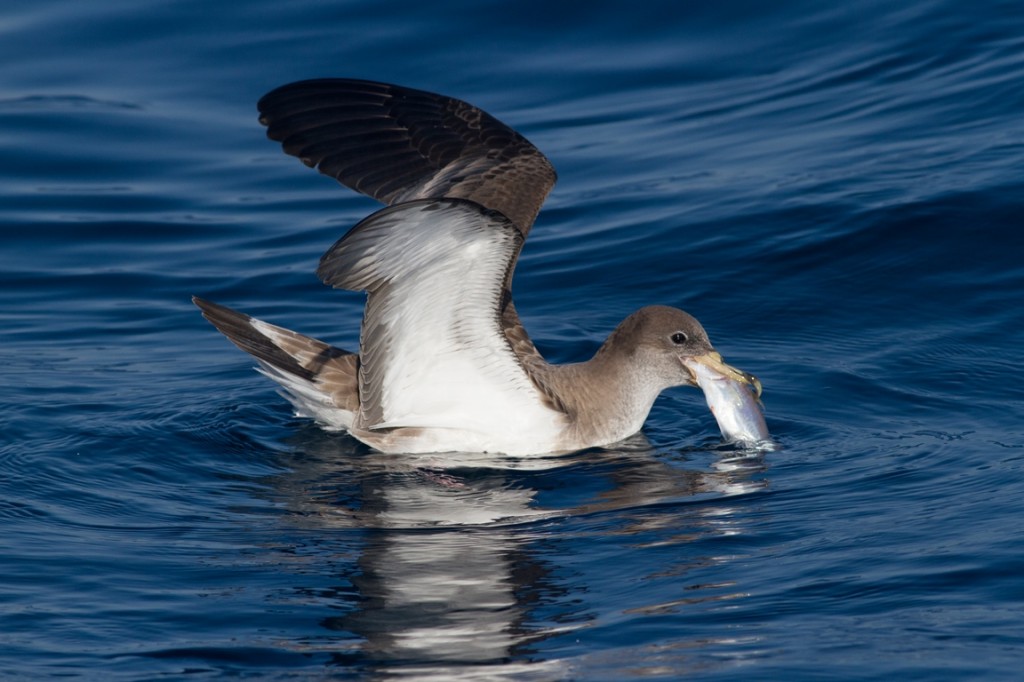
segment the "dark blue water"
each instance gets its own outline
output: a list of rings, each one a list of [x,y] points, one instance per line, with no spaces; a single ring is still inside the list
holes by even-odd
[[[572,3],[162,2],[13,0],[0,9],[0,359],[5,373],[0,399],[0,677],[15,679],[564,679],[1015,680],[1024,650],[1024,234],[1024,17],[1017,2]],[[321,253],[376,205],[286,158],[255,121],[257,97],[282,83],[323,75],[390,80],[467,99],[521,130],[551,158],[561,176],[516,269],[517,306],[539,347],[553,361],[583,360],[625,314],[649,302],[681,306],[699,317],[728,360],[762,378],[769,426],[783,449],[755,456],[720,446],[714,422],[694,389],[671,390],[656,405],[641,441],[621,450],[530,461],[383,456],[296,418],[250,361],[203,320],[188,299],[195,293],[346,347],[356,343],[362,299],[321,286],[312,272]]]

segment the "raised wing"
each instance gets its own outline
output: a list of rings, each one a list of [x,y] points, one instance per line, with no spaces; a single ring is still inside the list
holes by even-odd
[[[528,424],[549,423],[553,432],[561,425],[562,415],[546,405],[499,326],[505,278],[524,240],[518,228],[503,215],[462,199],[419,200],[384,209],[361,222],[331,248],[321,260],[318,275],[331,286],[369,292],[361,335],[360,394],[363,417],[357,428],[453,428],[489,433],[514,433]]]
[[[393,85],[353,79],[320,79],[293,83],[273,90],[259,101],[260,121],[268,127],[268,138],[281,142],[286,152],[349,187],[391,205],[424,198],[465,198],[509,218],[526,237],[544,200],[557,179],[550,162],[527,139],[487,113],[463,101],[423,91]]]

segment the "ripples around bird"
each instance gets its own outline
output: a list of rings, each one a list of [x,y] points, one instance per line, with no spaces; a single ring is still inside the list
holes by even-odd
[[[655,4],[631,7],[526,2],[501,13],[491,5],[347,2],[217,4],[14,1],[0,19],[0,131],[0,307],[3,319],[0,467],[1,677],[105,679],[676,679],[1017,680],[1024,637],[1024,565],[1016,532],[1024,510],[1024,383],[1019,361],[1024,270],[1017,247],[1024,161],[1024,29],[1015,3],[912,2]],[[556,363],[585,359],[625,314],[651,302],[681,307],[700,319],[727,360],[761,378],[769,428],[781,449],[752,453],[723,445],[697,391],[669,391],[655,405],[641,438],[623,447],[534,460],[385,456],[293,417],[271,385],[199,317],[188,298],[197,293],[347,348],[355,345],[364,298],[323,288],[313,275],[319,255],[375,206],[285,157],[255,121],[255,100],[276,85],[319,76],[362,76],[467,98],[523,132],[554,162],[560,178],[516,266],[516,306],[543,354]]]

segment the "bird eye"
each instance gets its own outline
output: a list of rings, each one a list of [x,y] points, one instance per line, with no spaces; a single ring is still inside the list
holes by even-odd
[[[673,344],[677,345],[681,345],[685,343],[688,339],[687,335],[682,332],[674,332],[670,338]]]

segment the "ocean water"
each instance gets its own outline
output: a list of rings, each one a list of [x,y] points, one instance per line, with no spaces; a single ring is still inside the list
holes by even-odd
[[[823,680],[1016,680],[1024,657],[1024,235],[1024,12],[1012,1],[622,3],[196,2],[12,0],[0,8],[0,363],[0,678],[7,679]],[[661,396],[640,438],[619,448],[537,459],[384,456],[296,417],[251,362],[203,320],[189,300],[194,293],[342,346],[355,346],[363,298],[323,287],[312,273],[322,252],[377,205],[286,157],[256,121],[255,101],[286,82],[325,75],[386,80],[467,99],[523,132],[551,159],[561,176],[518,262],[514,291],[521,316],[547,358],[585,360],[620,319],[642,304],[675,304],[699,317],[728,361],[760,376],[775,452],[750,453],[723,445],[698,391],[678,388]]]

